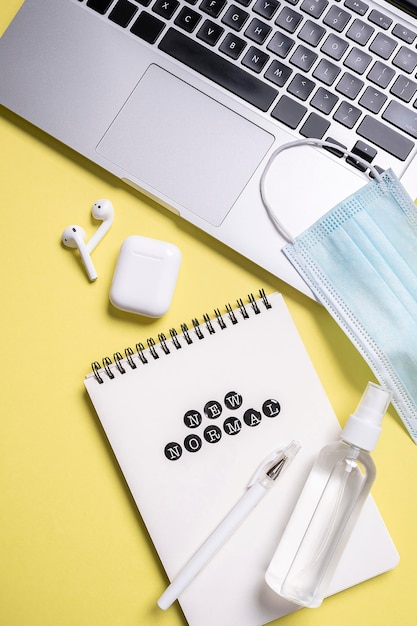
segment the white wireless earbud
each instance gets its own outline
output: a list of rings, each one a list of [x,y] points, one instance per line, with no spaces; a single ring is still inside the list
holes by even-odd
[[[98,276],[93,263],[90,257],[85,241],[86,235],[84,230],[80,226],[72,225],[66,228],[62,235],[62,241],[65,246],[72,248],[78,248],[82,260],[86,269],[89,279],[92,281],[96,280],[97,276]]]
[[[95,202],[92,207],[92,215],[97,220],[102,220],[102,223],[87,243],[86,246],[89,253],[92,252],[110,228],[113,222],[114,214],[114,209],[112,203],[106,199],[100,199]]]
[[[98,277],[97,273],[90,257],[91,252],[93,251],[112,225],[114,216],[114,209],[112,203],[106,199],[100,199],[95,202],[92,207],[92,215],[97,220],[103,221],[88,242],[86,242],[86,235],[84,230],[79,226],[74,225],[67,228],[62,235],[62,242],[67,246],[73,248],[78,248],[80,255],[85,266],[90,280],[93,281]]]

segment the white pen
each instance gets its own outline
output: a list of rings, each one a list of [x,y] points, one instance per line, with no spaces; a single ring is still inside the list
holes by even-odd
[[[181,570],[158,600],[158,606],[165,611],[176,600],[203,568],[217,551],[229,538],[250,512],[260,501],[298,452],[302,445],[293,440],[286,448],[275,451],[266,458],[255,473],[248,485],[247,490],[233,508]]]

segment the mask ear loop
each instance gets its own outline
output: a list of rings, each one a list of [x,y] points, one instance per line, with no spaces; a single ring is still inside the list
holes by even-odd
[[[311,138],[305,138],[307,139],[297,140],[282,145],[273,152],[267,162],[262,174],[260,181],[260,193],[263,205],[266,210],[268,215],[279,233],[288,243],[295,243],[295,238],[285,227],[276,215],[274,210],[266,197],[265,182],[270,169],[277,156],[282,152],[287,149],[303,145],[309,145],[315,147],[323,147],[332,149],[344,156],[348,156],[352,158],[371,172],[373,176],[381,185],[385,185],[383,178],[376,168],[368,162],[350,151],[344,149],[327,141]]]

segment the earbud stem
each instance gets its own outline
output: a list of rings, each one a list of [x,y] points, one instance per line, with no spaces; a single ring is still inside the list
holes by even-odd
[[[87,253],[91,253],[102,239],[110,228],[112,224],[113,219],[107,219],[103,221],[103,222],[91,237],[89,241],[86,244]]]
[[[98,275],[95,268],[88,251],[86,245],[80,245],[78,246],[81,258],[85,266],[90,281],[94,281],[97,279]]]

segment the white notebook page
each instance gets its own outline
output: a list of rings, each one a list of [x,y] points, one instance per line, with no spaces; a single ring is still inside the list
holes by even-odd
[[[262,298],[256,301],[257,314],[252,304],[245,303],[244,312],[238,307],[234,310],[236,324],[226,312],[220,320],[213,314],[209,326],[200,318],[201,340],[192,325],[189,332],[190,344],[178,329],[178,349],[168,333],[165,348],[159,343],[139,353],[148,360],[145,365],[136,353],[118,364],[126,373],[121,373],[114,361],[108,367],[86,377],[85,386],[168,576],[171,580],[243,494],[252,475],[263,459],[275,449],[297,439],[303,446],[288,469],[244,522],[181,596],[180,603],[189,626],[260,626],[297,608],[274,593],[263,579],[280,537],[316,455],[323,445],[338,438],[340,427],[281,295],[276,293],[267,297],[270,309]],[[398,554],[371,496],[340,562],[331,587],[333,593],[390,569],[398,563]],[[149,599],[150,609],[155,605],[159,596]]]

